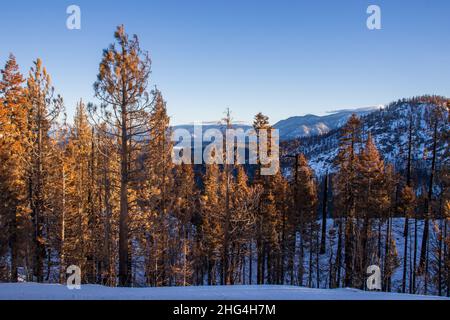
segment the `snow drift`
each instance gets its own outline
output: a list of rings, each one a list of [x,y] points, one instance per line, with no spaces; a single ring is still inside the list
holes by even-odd
[[[80,290],[69,290],[66,286],[53,284],[18,283],[16,284],[0,284],[0,300],[433,300],[437,299],[450,300],[443,297],[402,294],[397,293],[371,292],[354,289],[315,289],[291,286],[231,286],[185,287],[135,288],[114,288],[95,285],[83,285]]]

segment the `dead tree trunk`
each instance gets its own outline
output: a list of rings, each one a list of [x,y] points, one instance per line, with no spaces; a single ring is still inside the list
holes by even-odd
[[[324,184],[323,198],[322,205],[322,224],[321,237],[320,254],[322,255],[326,253],[326,246],[327,226],[327,215],[328,195],[328,172],[326,173]]]
[[[422,240],[422,243],[420,259],[419,268],[421,271],[425,271],[427,255],[429,236],[429,221],[431,213],[431,209],[433,189],[433,185],[435,170],[436,159],[437,147],[438,123],[438,119],[435,119],[434,126],[433,145],[431,170],[430,174],[427,197],[425,203],[424,228]]]

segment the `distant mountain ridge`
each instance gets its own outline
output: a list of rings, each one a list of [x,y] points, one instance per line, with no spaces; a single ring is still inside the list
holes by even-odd
[[[357,114],[359,117],[379,109],[381,106],[373,106],[375,107],[370,107],[351,109],[346,109],[333,111],[326,115],[320,116],[310,114],[302,116],[296,116],[277,122],[273,127],[280,131],[280,140],[289,140],[302,137],[318,135],[324,134],[343,125],[352,114]],[[206,122],[202,124],[202,130],[214,129],[223,130],[225,126],[217,122],[217,123]],[[194,137],[194,124],[182,124],[171,127],[175,130],[178,129],[184,129],[190,132]],[[249,124],[242,122],[237,122],[233,124],[233,129],[243,129],[244,131],[252,128],[251,124]]]
[[[379,106],[370,107],[353,109],[348,109],[335,111],[328,115],[320,116],[310,114],[303,116],[295,116],[278,122],[273,126],[280,131],[280,140],[288,140],[307,136],[320,135],[330,132],[332,130],[342,126],[353,113],[359,116],[362,116],[381,108]]]
[[[180,129],[187,130],[195,141],[196,141],[200,139],[201,141],[202,137],[197,137],[195,133],[194,124],[187,124],[183,125],[176,125],[171,128],[174,130]],[[206,123],[201,125],[202,133],[204,134],[206,130],[213,129],[221,131],[225,130],[225,125],[218,123],[216,124]],[[234,129],[243,129],[245,133],[245,131],[252,128],[252,126],[247,124],[239,123],[234,123],[233,126]]]

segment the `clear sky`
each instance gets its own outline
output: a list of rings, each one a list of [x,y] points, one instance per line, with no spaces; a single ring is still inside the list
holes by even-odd
[[[400,98],[423,94],[437,94],[450,96],[450,1],[446,0],[307,0],[127,0],[117,1],[95,0],[37,0],[33,1],[15,0],[0,3],[0,61],[2,65],[10,52],[14,53],[23,71],[27,72],[33,60],[40,56],[52,77],[55,88],[64,97],[69,116],[73,114],[74,106],[77,100],[94,101],[92,84],[95,80],[102,52],[113,40],[113,34],[117,25],[124,24],[128,33],[139,35],[142,48],[149,51],[153,62],[151,84],[156,85],[164,94],[173,123],[178,124],[202,120],[207,121],[221,118],[226,107],[230,107],[236,120],[250,121],[259,110],[268,115],[273,122],[292,116],[311,113],[322,114],[330,110],[384,104]],[[82,30],[68,30],[66,26],[66,9],[71,3],[81,7]],[[371,3],[381,6],[382,30],[368,30],[366,26],[367,8]]]

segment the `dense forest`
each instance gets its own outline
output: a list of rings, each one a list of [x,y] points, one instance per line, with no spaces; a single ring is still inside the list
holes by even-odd
[[[448,122],[450,101],[444,97],[426,96],[419,98],[433,107],[427,118],[432,135],[426,150],[427,159],[423,175],[416,174],[412,159],[414,121],[406,121],[409,140],[401,142],[406,149],[405,167],[398,167],[385,160],[370,132],[364,131],[366,118],[351,117],[338,132],[339,138],[334,172],[316,176],[304,154],[283,149],[282,160],[290,166],[289,175],[283,170],[272,176],[261,175],[259,166],[206,164],[201,166],[173,164],[170,120],[162,92],[157,89],[150,89],[151,61],[146,51],[141,50],[137,36],[128,36],[122,25],[115,31],[115,40],[103,53],[94,90],[97,104],[79,101],[73,121],[66,121],[63,99],[53,87],[50,76],[40,59],[36,60],[27,77],[21,74],[15,58],[12,54],[1,71],[0,97],[0,281],[9,282],[25,281],[65,283],[67,266],[74,265],[81,267],[83,282],[115,286],[176,286],[254,284],[282,284],[326,288],[351,287],[366,289],[367,266],[378,265],[382,272],[382,290],[450,296],[450,229]],[[260,113],[254,117],[254,131],[271,128],[268,117]],[[233,126],[229,112],[223,121],[224,128]]]

